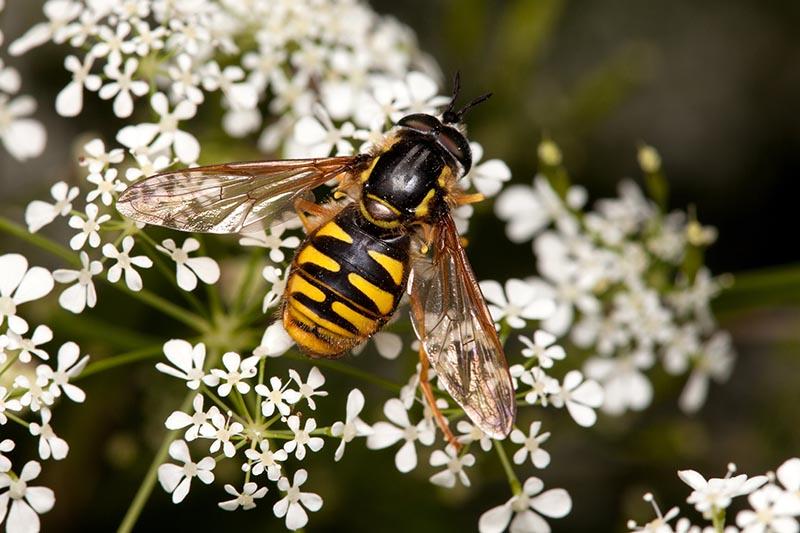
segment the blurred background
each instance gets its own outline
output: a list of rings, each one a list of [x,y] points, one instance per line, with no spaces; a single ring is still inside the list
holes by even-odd
[[[682,414],[675,403],[682,383],[656,378],[656,400],[649,410],[616,418],[603,417],[590,431],[579,428],[561,411],[544,412],[543,423],[554,434],[545,447],[554,455],[550,467],[538,474],[548,487],[565,487],[573,497],[574,510],[567,518],[550,522],[556,531],[622,531],[627,517],[646,522],[653,515],[640,496],[651,490],[664,507],[683,503],[689,489],[674,475],[677,469],[694,468],[705,474],[724,476],[727,461],[735,461],[743,473],[761,474],[800,452],[800,271],[797,242],[800,154],[800,4],[794,2],[731,0],[652,2],[621,0],[590,2],[543,0],[379,1],[372,2],[378,12],[393,15],[416,30],[422,48],[440,64],[445,80],[460,69],[465,96],[492,91],[495,97],[469,114],[470,136],[484,145],[486,158],[502,157],[511,167],[515,182],[530,183],[536,170],[535,148],[544,134],[560,144],[572,180],[588,188],[591,199],[613,195],[620,178],[637,176],[636,147],[644,141],[660,150],[674,207],[696,206],[699,221],[719,228],[719,241],[708,251],[707,262],[714,273],[734,272],[737,284],[714,305],[722,327],[731,330],[739,356],[729,383],[713,386],[705,408],[695,417]],[[85,379],[86,405],[60,405],[60,433],[72,445],[68,461],[47,464],[42,482],[57,493],[57,506],[43,518],[46,529],[65,531],[110,530],[118,525],[159,441],[164,417],[179,404],[181,392],[149,362]],[[314,490],[325,496],[325,506],[310,522],[313,531],[473,531],[480,513],[510,497],[505,477],[491,454],[473,473],[474,489],[446,491],[427,483],[427,469],[405,476],[395,470],[390,452],[374,453],[358,443],[350,446],[341,464],[332,465],[327,454],[310,464]],[[69,167],[78,131],[110,132],[119,128],[106,103],[89,101],[79,120],[62,119],[48,108],[36,114],[49,130],[46,154],[24,167],[0,151],[0,208],[5,216],[21,221],[24,206],[57,179],[77,180],[77,169]],[[108,354],[181,334],[181,327],[126,310],[115,294],[101,300],[97,309],[78,318],[44,308],[37,310],[56,330],[84,331],[86,339],[76,338],[85,352]],[[227,513],[215,508],[222,491],[195,487],[187,501],[175,507],[158,487],[140,519],[139,530],[216,528],[280,529],[268,504],[249,512]],[[486,207],[471,226],[470,255],[479,278],[502,279],[529,274],[533,258],[529,245],[515,246],[499,238],[504,228]],[[48,107],[68,80],[59,51],[50,46],[12,64],[22,72],[26,92]],[[2,16],[3,31],[10,42],[42,15],[37,2],[10,2]],[[411,359],[388,362],[368,354],[357,364],[397,380],[414,366]],[[348,381],[329,372],[332,417],[343,410]],[[121,329],[107,329],[107,346],[88,341],[98,316],[112,317]],[[202,154],[205,160],[238,159],[230,149]],[[382,402],[367,406],[362,418],[371,422],[381,416]],[[54,267],[51,257],[25,249],[32,263]],[[0,253],[19,250],[22,244],[0,235]],[[369,399],[386,393],[364,390]],[[130,339],[129,330],[145,332]],[[289,363],[300,370],[306,362]]]

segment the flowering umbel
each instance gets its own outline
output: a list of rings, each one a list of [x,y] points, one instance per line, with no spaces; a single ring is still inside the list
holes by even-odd
[[[324,506],[307,459],[316,455],[344,462],[354,446],[391,451],[399,473],[429,468],[428,480],[441,488],[468,487],[479,482],[478,466],[490,452],[500,457],[512,493],[476,519],[480,531],[548,531],[548,521],[568,515],[573,503],[565,488],[547,489],[541,478],[527,475],[521,483],[514,469],[548,469],[556,439],[541,411],[564,409],[579,427],[595,425],[598,409],[612,415],[649,406],[654,394],[646,373],[659,361],[670,374],[689,374],[680,405],[687,410],[697,409],[706,397],[709,379],[724,380],[733,362],[729,335],[716,329],[708,302],[724,284],[691,258],[713,240],[714,233],[683,213],[667,213],[633,184],[622,185],[619,198],[599,201],[593,211],[585,210],[585,190],[565,182],[559,147],[549,140],[539,146],[541,172],[530,186],[506,185],[512,174],[504,161],[484,157],[482,146],[471,143],[474,165],[461,184],[469,191],[497,198],[495,208],[513,242],[533,241],[530,275],[524,278],[480,283],[508,356],[521,417],[507,441],[489,439],[443,391],[433,372],[427,372],[439,408],[446,411],[458,445],[444,437],[419,389],[422,368],[394,383],[333,362],[304,370],[275,368],[273,358],[298,355],[280,321],[264,326],[284,294],[292,254],[303,238],[296,219],[284,220],[241,236],[243,248],[226,258],[212,238],[163,234],[121,217],[112,206],[134,180],[182,165],[196,165],[210,141],[194,117],[213,117],[223,135],[254,145],[269,158],[347,155],[373,150],[399,118],[410,113],[437,113],[450,98],[440,94],[437,69],[417,48],[412,31],[355,0],[149,1],[47,0],[42,21],[8,44],[9,55],[35,54],[34,48],[51,41],[62,49],[67,82],[55,98],[54,111],[65,118],[81,115],[90,92],[123,124],[110,138],[86,140],[80,157],[81,179],[59,181],[50,188],[50,199],[30,202],[23,216],[31,239],[66,262],[51,272],[12,252],[0,257],[0,427],[13,422],[26,427],[42,462],[68,459],[69,443],[59,436],[58,402],[83,402],[86,394],[73,382],[84,375],[147,357],[162,358],[153,366],[186,394],[183,404],[170,406],[164,424],[171,432],[142,487],[144,495],[158,482],[176,505],[206,484],[221,484],[219,509],[243,512],[267,503],[290,531],[303,528]],[[93,313],[110,291],[117,291],[138,308],[154,311],[193,332],[90,365],[75,342],[67,341],[55,353],[48,343],[65,332],[34,322],[27,303],[49,297],[71,314]],[[36,460],[17,467],[18,441],[0,440],[0,518],[10,533],[39,530],[39,515],[51,510],[56,498],[50,489],[30,485],[42,468]],[[11,155],[21,160],[40,154],[46,137],[43,125],[29,117],[36,103],[16,94],[21,84],[16,70],[0,63],[0,137]],[[386,359],[417,353],[403,311],[367,344]],[[380,399],[349,385],[347,395],[328,395],[332,372],[363,379],[391,391]],[[646,174],[661,172],[655,151],[639,155]],[[459,231],[467,232],[471,207],[454,212]],[[777,495],[768,492],[753,506],[776,507]],[[61,224],[63,244],[49,238],[50,225]],[[326,403],[340,408],[331,421],[319,414]],[[794,486],[792,466],[784,468],[784,487]],[[129,528],[142,508],[133,506],[125,523]],[[167,298],[152,288],[166,284],[173,290]],[[383,421],[369,407],[382,405]]]

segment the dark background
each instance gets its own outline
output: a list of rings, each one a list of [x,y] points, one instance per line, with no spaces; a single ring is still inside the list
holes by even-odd
[[[800,4],[782,1],[671,1],[608,0],[601,2],[513,1],[373,2],[377,11],[393,15],[416,30],[422,48],[438,61],[446,79],[460,69],[465,97],[493,90],[494,98],[470,113],[470,136],[484,145],[486,156],[506,159],[517,182],[530,183],[536,169],[535,148],[544,133],[560,144],[573,181],[587,187],[591,198],[612,195],[621,177],[639,177],[635,148],[643,141],[659,149],[671,190],[671,207],[696,206],[700,221],[717,227],[721,235],[706,257],[714,273],[735,272],[739,283],[716,305],[722,327],[732,331],[739,356],[731,381],[713,386],[704,411],[693,417],[680,414],[675,403],[682,384],[656,375],[657,401],[646,413],[602,420],[591,430],[580,430],[563,411],[532,412],[554,434],[545,446],[554,456],[550,467],[542,472],[518,470],[521,478],[538,474],[548,487],[566,487],[575,507],[568,518],[550,521],[556,531],[621,531],[630,516],[644,522],[651,516],[640,495],[651,489],[665,508],[682,503],[689,491],[674,475],[677,469],[694,468],[709,476],[722,475],[729,460],[750,474],[764,473],[800,451],[798,362],[800,275],[792,266],[798,259],[797,206],[800,129]],[[146,469],[166,414],[178,405],[181,391],[145,363],[85,380],[89,400],[82,406],[61,405],[56,412],[57,429],[73,447],[66,462],[45,464],[42,482],[56,491],[57,505],[43,520],[51,530],[109,530],[117,525]],[[446,491],[427,484],[428,468],[403,476],[393,466],[393,451],[367,452],[362,443],[351,443],[341,464],[329,463],[334,443],[329,441],[319,460],[309,460],[310,488],[325,497],[324,510],[311,516],[311,531],[442,531],[475,529],[480,513],[510,497],[497,457],[489,453],[471,473],[473,489]],[[91,129],[108,135],[119,127],[106,104],[88,98],[80,119],[62,120],[51,110],[55,95],[68,80],[59,50],[47,46],[13,63],[23,73],[23,93],[36,95],[49,136],[46,155],[23,167],[0,152],[0,186],[3,214],[21,221],[23,206],[59,178],[77,179],[77,171],[69,167],[75,134]],[[281,529],[270,511],[275,489],[255,511],[230,513],[215,509],[224,492],[195,485],[187,501],[177,506],[157,487],[139,522],[139,530],[217,528]],[[530,275],[534,259],[528,246],[516,246],[497,238],[504,229],[485,207],[472,226],[470,255],[480,279]],[[77,319],[41,310],[55,331],[86,329],[82,346],[93,353],[108,353],[108,346],[90,344],[94,317],[107,317],[145,333],[129,342],[181,336],[180,326],[155,320],[102,293],[99,308]],[[1,16],[8,43],[40,15],[34,6],[12,1]],[[399,381],[414,364],[410,359],[388,363],[369,353],[355,363]],[[351,381],[327,372],[334,399],[324,403],[340,417]],[[385,392],[361,387],[374,403],[365,409],[366,421],[378,420]],[[104,330],[115,350],[125,342],[124,333]],[[0,250],[17,251],[25,247],[0,236]],[[50,257],[26,251],[33,263],[54,266]]]

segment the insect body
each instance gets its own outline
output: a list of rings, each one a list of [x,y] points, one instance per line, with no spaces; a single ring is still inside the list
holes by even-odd
[[[365,220],[356,205],[351,205],[311,233],[296,254],[287,284],[283,313],[284,327],[304,351],[315,357],[338,357],[365,340],[380,328],[393,314],[404,292],[409,270],[410,236],[406,233],[384,229]]]
[[[454,442],[443,417],[438,412],[426,375],[429,364],[436,372],[442,386],[487,435],[498,438],[510,433],[516,410],[514,391],[500,340],[460,241],[451,213],[452,208],[481,199],[480,195],[464,194],[457,182],[471,167],[470,147],[460,125],[464,111],[489,96],[485,96],[454,112],[452,102],[440,117],[418,113],[403,117],[374,152],[350,157],[235,163],[185,169],[148,177],[127,189],[116,202],[120,213],[142,222],[183,230],[216,233],[245,232],[296,211],[309,235],[294,257],[283,300],[282,317],[285,328],[303,351],[314,357],[338,358],[381,328],[396,310],[405,290],[409,295],[412,323],[419,340],[422,371],[419,383],[445,434]],[[322,205],[314,203],[312,189],[334,180],[337,186],[332,201]]]

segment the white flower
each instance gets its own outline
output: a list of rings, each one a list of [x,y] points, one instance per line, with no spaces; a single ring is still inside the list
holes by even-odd
[[[272,376],[269,381],[270,387],[263,384],[256,385],[255,390],[257,394],[266,398],[261,404],[262,414],[266,417],[271,417],[276,409],[283,416],[289,416],[291,410],[290,406],[300,400],[300,395],[297,391],[287,388],[289,383],[282,385],[281,379],[276,376]]]
[[[60,283],[78,282],[63,291],[59,297],[59,304],[65,309],[77,314],[81,313],[87,307],[92,308],[96,305],[97,295],[92,278],[102,272],[103,267],[101,261],[90,261],[87,252],[80,252],[80,259],[83,267],[79,270],[60,269],[53,271],[53,278]]]
[[[15,159],[22,161],[38,156],[44,149],[46,141],[46,131],[40,122],[24,117],[36,111],[36,102],[31,96],[20,96],[10,101],[6,95],[0,93],[0,137],[6,149]]]
[[[414,442],[418,440],[423,444],[427,446],[431,445],[435,438],[435,432],[429,421],[423,419],[417,425],[412,425],[402,401],[393,397],[384,404],[384,414],[393,424],[381,421],[373,425],[373,431],[367,440],[367,447],[371,449],[382,449],[392,445],[402,439],[405,441],[395,456],[395,464],[399,471],[403,473],[409,472],[417,466],[417,455]]]
[[[281,320],[277,320],[266,328],[259,346],[254,349],[253,354],[262,357],[279,357],[294,345],[294,341],[285,330]]]
[[[262,277],[270,284],[270,288],[264,297],[262,305],[262,312],[266,312],[270,308],[280,302],[284,292],[289,273],[289,268],[283,274],[281,269],[271,266],[266,266],[262,272]]]
[[[24,465],[18,478],[12,478],[6,473],[0,473],[0,490],[8,488],[5,492],[0,493],[0,524],[6,518],[6,533],[20,533],[37,532],[40,528],[40,521],[38,516],[51,510],[55,502],[55,496],[51,489],[39,486],[29,486],[28,483],[38,477],[41,471],[41,465],[36,461],[29,461]]]
[[[324,440],[320,437],[310,436],[317,426],[316,421],[312,418],[307,418],[305,422],[305,427],[301,429],[300,424],[300,418],[295,415],[288,417],[287,423],[288,427],[294,434],[294,438],[286,442],[283,447],[286,452],[290,453],[295,452],[295,456],[298,460],[302,460],[306,454],[305,447],[307,446],[314,452],[318,451],[324,446]]]
[[[106,170],[104,175],[97,173],[88,174],[87,181],[97,186],[96,188],[89,192],[86,198],[87,202],[91,202],[100,197],[102,203],[107,206],[111,204],[114,199],[114,193],[122,192],[126,187],[125,183],[117,179],[118,171],[113,168]]]
[[[544,368],[552,368],[554,359],[563,360],[566,355],[564,349],[560,346],[552,344],[557,340],[555,336],[543,330],[537,330],[533,336],[533,342],[527,338],[520,336],[519,339],[526,347],[521,352],[524,357],[530,358],[535,357],[538,365]]]
[[[124,151],[120,148],[116,148],[106,151],[105,144],[101,138],[95,138],[84,145],[85,156],[82,156],[79,161],[81,166],[86,166],[91,174],[100,174],[104,169],[110,165],[121,163],[124,158]]]
[[[98,91],[102,83],[100,76],[91,73],[91,69],[95,58],[92,54],[86,54],[83,63],[75,55],[70,55],[65,58],[64,65],[67,71],[72,73],[72,79],[59,93],[56,98],[55,107],[58,114],[67,117],[77,116],[81,112],[83,105],[83,91],[84,87],[90,91]]]
[[[190,237],[185,240],[181,248],[178,248],[172,239],[167,239],[162,242],[162,246],[157,246],[158,250],[170,256],[172,260],[176,262],[176,271],[177,283],[180,288],[190,292],[196,288],[198,278],[206,284],[215,284],[220,276],[220,268],[214,259],[207,257],[189,257],[189,253],[199,250],[200,244],[196,239]]]
[[[14,388],[24,390],[23,394],[19,399],[19,405],[26,407],[30,407],[31,411],[37,411],[44,405],[52,405],[55,401],[49,391],[47,380],[40,376],[33,377],[32,379],[27,375],[22,374],[15,377],[13,384]]]
[[[250,462],[244,464],[242,468],[245,471],[250,471],[254,475],[260,475],[266,471],[269,480],[274,481],[279,479],[281,472],[281,465],[277,462],[284,461],[288,458],[287,452],[282,449],[277,450],[274,452],[270,449],[268,440],[264,439],[259,442],[260,451],[256,451],[253,447],[245,450],[245,455]]]
[[[784,488],[786,497],[789,501],[785,503],[795,509],[800,509],[800,458],[795,457],[786,461],[777,469],[776,474],[778,480]],[[2,398],[2,394],[0,391],[0,398]]]
[[[269,255],[271,261],[278,263],[284,261],[285,255],[281,248],[297,248],[301,242],[299,238],[293,235],[282,239],[282,235],[287,228],[286,224],[277,224],[269,227],[269,234],[263,229],[257,232],[246,233],[239,239],[239,244],[243,246],[256,246],[266,248],[270,250]]]
[[[72,210],[72,202],[79,194],[79,187],[69,187],[64,181],[59,181],[52,186],[50,190],[51,195],[56,202],[52,204],[43,201],[37,200],[32,201],[27,207],[25,213],[25,221],[28,227],[29,232],[33,233],[50,223],[58,216],[66,216]]]
[[[125,275],[125,282],[129,289],[133,291],[138,291],[142,289],[142,280],[140,275],[133,267],[148,268],[152,267],[152,260],[148,257],[143,255],[131,257],[130,254],[135,242],[133,237],[129,235],[123,238],[121,250],[117,250],[113,244],[107,242],[102,249],[103,255],[108,258],[117,260],[115,264],[108,269],[108,280],[115,283],[120,280],[123,271]]]
[[[551,436],[549,432],[538,434],[541,427],[541,421],[535,421],[531,423],[528,436],[518,429],[515,429],[510,436],[510,440],[515,443],[524,445],[513,455],[513,460],[515,464],[523,464],[529,454],[533,465],[540,469],[546,468],[550,462],[550,454],[540,446]]]
[[[294,138],[297,143],[305,147],[304,154],[308,157],[326,157],[332,155],[340,156],[345,155],[351,155],[354,151],[352,143],[348,139],[352,138],[356,127],[350,122],[345,122],[339,127],[335,126],[327,112],[318,104],[314,108],[314,116],[305,116],[296,122],[294,132]]]
[[[57,366],[54,371],[49,365],[39,365],[36,370],[37,377],[49,382],[48,393],[54,398],[59,397],[62,392],[71,400],[77,403],[82,403],[86,396],[84,391],[68,381],[80,375],[90,360],[88,354],[80,359],[80,347],[74,342],[70,341],[62,345],[59,349],[57,357]]]
[[[509,279],[505,284],[505,294],[501,285],[497,281],[489,280],[480,282],[480,287],[488,303],[489,310],[494,320],[498,322],[504,319],[509,326],[516,329],[524,328],[527,320],[539,320],[549,317],[553,313],[555,306],[553,301],[546,298],[531,285],[522,280],[516,279]]]
[[[214,479],[213,469],[217,465],[212,457],[205,457],[196,463],[192,461],[187,444],[182,440],[176,440],[170,444],[169,455],[174,459],[182,463],[182,466],[169,463],[158,466],[158,479],[165,491],[172,494],[172,501],[177,504],[184,500],[190,489],[191,480],[196,477],[206,484],[210,484]]]
[[[202,79],[203,87],[208,91],[214,91],[218,90],[222,91],[231,107],[234,109],[251,109],[255,107],[258,100],[258,96],[254,87],[247,82],[242,82],[245,76],[244,71],[238,65],[227,65],[222,71],[216,61],[211,61],[206,65],[204,75]]]
[[[173,367],[160,362],[156,364],[156,369],[164,373],[187,381],[187,387],[192,390],[197,390],[202,382],[211,387],[216,386],[218,382],[218,377],[204,371],[206,352],[205,344],[201,342],[193,347],[189,342],[181,339],[173,339],[164,343],[163,352]]]
[[[437,467],[446,465],[447,469],[439,472],[431,476],[428,480],[433,484],[448,488],[454,487],[457,479],[466,487],[470,487],[470,481],[464,469],[466,467],[472,467],[475,463],[475,457],[469,453],[459,456],[451,446],[447,446],[445,451],[439,450],[434,450],[431,455],[430,460],[431,466]]]
[[[629,520],[627,524],[628,529],[632,531],[644,533],[687,533],[688,526],[688,520],[684,519],[680,519],[676,524],[675,529],[668,523],[680,513],[678,507],[673,507],[668,510],[666,514],[662,514],[660,509],[651,493],[646,493],[643,497],[644,501],[651,503],[657,517],[640,527],[634,520]]]
[[[175,430],[187,428],[184,435],[184,439],[189,442],[196,440],[202,431],[207,432],[213,430],[208,423],[212,416],[216,415],[219,411],[216,406],[212,406],[207,412],[203,410],[204,398],[202,394],[197,394],[192,401],[192,406],[194,411],[191,415],[177,410],[172,412],[165,421],[165,427],[171,430]]]
[[[210,372],[217,377],[221,382],[218,389],[219,396],[225,397],[229,395],[234,386],[240,394],[246,394],[250,389],[250,385],[243,379],[248,379],[256,375],[257,371],[256,367],[260,358],[257,356],[249,357],[243,360],[241,359],[240,355],[234,352],[226,352],[222,359],[225,370],[213,368]]]
[[[99,93],[100,98],[108,100],[114,97],[113,108],[114,114],[120,118],[127,118],[133,113],[133,100],[131,93],[137,96],[142,96],[148,92],[148,82],[140,80],[133,80],[132,78],[138,67],[138,61],[133,58],[128,58],[125,62],[123,71],[119,69],[119,64],[110,62],[105,65],[104,72],[107,78],[113,80],[100,88]]]
[[[310,511],[315,512],[322,508],[323,501],[321,497],[314,493],[304,492],[300,492],[300,486],[306,482],[307,478],[307,472],[304,468],[295,472],[291,486],[287,477],[282,477],[278,482],[278,489],[286,493],[284,497],[273,505],[273,513],[279,518],[286,517],[285,523],[287,528],[293,531],[304,527],[308,522],[308,517],[303,506]]]
[[[31,422],[28,428],[32,436],[39,436],[39,441],[38,452],[41,459],[46,460],[51,457],[55,460],[59,460],[63,459],[67,456],[69,449],[67,442],[56,435],[49,423],[52,415],[48,408],[42,407],[40,411],[42,424]]]
[[[0,271],[4,273],[0,277],[0,326],[7,319],[9,329],[20,335],[25,334],[28,330],[28,325],[26,321],[17,315],[17,308],[20,304],[41,298],[49,293],[54,285],[52,274],[42,267],[33,267],[28,270],[28,260],[21,254],[5,254],[0,256]]]
[[[5,439],[0,442],[0,473],[8,472],[10,469],[12,464],[10,460],[2,454],[9,452],[13,450],[15,446],[15,442],[10,439]]]
[[[268,491],[267,487],[258,488],[257,484],[253,482],[248,482],[244,484],[241,494],[231,484],[225,484],[224,489],[227,493],[235,497],[235,499],[217,503],[222,510],[233,511],[240,507],[244,510],[249,510],[256,507],[255,499],[263,498]]]
[[[679,478],[694,490],[687,499],[687,502],[693,504],[698,511],[709,517],[715,512],[727,508],[730,504],[733,497],[749,494],[767,482],[767,476],[757,476],[750,478],[743,474],[731,477],[735,469],[735,465],[729,465],[728,474],[725,478],[712,478],[707,480],[700,474],[693,470],[683,470],[678,472]]]
[[[128,181],[132,182],[144,177],[156,174],[167,168],[172,163],[168,157],[164,155],[155,156],[152,160],[148,154],[144,153],[135,154],[136,166],[130,167],[126,170],[125,177]]]
[[[168,99],[164,93],[158,92],[151,97],[151,105],[154,111],[159,115],[160,119],[158,123],[145,123],[138,125],[141,134],[149,139],[146,144],[153,142],[152,150],[156,152],[172,147],[175,154],[182,163],[187,164],[196,162],[200,152],[200,144],[192,134],[178,129],[178,122],[193,118],[196,113],[196,105],[188,100],[184,100],[178,103],[170,113]]]
[[[317,408],[313,396],[325,397],[329,394],[325,391],[317,390],[325,384],[325,377],[315,365],[310,371],[306,382],[304,383],[301,377],[294,369],[289,369],[289,376],[298,384],[299,388],[298,392],[300,396],[297,401],[303,398],[305,398],[309,407],[313,410]]]
[[[7,388],[0,386],[0,425],[5,425],[8,420],[7,416],[5,415],[5,411],[20,411],[23,407],[21,403],[18,399],[9,399],[10,393]]]
[[[68,223],[70,227],[81,231],[70,239],[70,247],[74,250],[80,250],[88,240],[90,247],[97,248],[100,244],[101,240],[99,235],[100,225],[111,219],[111,214],[104,214],[98,217],[99,210],[96,204],[90,203],[86,205],[86,219],[80,216],[74,215],[70,218]]]
[[[231,422],[230,420],[232,413],[229,411],[227,419],[219,410],[212,413],[209,410],[211,424],[200,428],[200,436],[214,440],[209,448],[210,453],[215,453],[222,449],[225,456],[230,458],[234,456],[236,452],[235,445],[231,442],[231,438],[242,433],[244,426],[238,422]]]
[[[81,14],[83,6],[77,2],[70,0],[49,0],[43,4],[43,10],[48,20],[36,24],[30,28],[20,37],[10,44],[9,53],[13,56],[21,55],[33,48],[43,44],[52,38],[56,39],[64,29],[66,25]]]
[[[126,21],[122,21],[115,25],[115,30],[105,25],[100,25],[97,32],[98,42],[90,49],[90,54],[99,58],[103,57],[107,57],[109,64],[116,66],[121,65],[123,53],[124,55],[132,54],[135,50],[135,44],[132,39],[128,37],[132,29],[130,24]]]
[[[36,347],[42,344],[45,344],[52,340],[53,336],[52,330],[47,325],[40,325],[35,328],[31,338],[25,338],[11,331],[8,336],[8,349],[20,350],[18,356],[18,360],[23,363],[29,363],[31,360],[31,354],[35,355],[43,360],[49,360],[49,355],[45,350]]]
[[[420,113],[434,113],[437,108],[449,102],[450,97],[438,95],[438,88],[434,80],[422,72],[412,71],[407,74],[402,83],[395,84],[396,98],[396,106],[404,113],[396,113],[389,118],[396,122],[405,114]]]
[[[762,533],[766,532],[787,533],[797,533],[800,529],[800,525],[794,516],[800,515],[800,507],[790,505],[783,491],[777,486],[769,484],[749,494],[748,499],[752,509],[742,510],[736,515],[736,524],[742,528],[742,533]]]
[[[502,220],[507,221],[506,233],[511,242],[525,242],[537,234],[552,221],[568,218],[568,213],[562,201],[544,176],[537,176],[534,180],[533,187],[521,185],[513,185],[505,189],[499,196],[495,204],[495,213]]]
[[[334,457],[335,461],[339,461],[342,457],[347,443],[360,436],[369,436],[372,432],[372,428],[358,417],[364,406],[365,401],[363,395],[359,389],[352,389],[348,395],[346,407],[346,417],[343,422],[339,421],[335,422],[331,427],[331,434],[335,437],[341,437],[341,441],[335,452]]]
[[[169,65],[167,71],[169,76],[172,81],[171,88],[173,96],[179,99],[184,97],[197,106],[204,101],[204,93],[199,88],[200,80],[200,76],[192,65],[192,59],[190,55],[184,53],[177,56],[175,63]]]
[[[489,451],[492,446],[492,439],[487,435],[477,426],[466,420],[459,420],[456,426],[457,431],[462,434],[457,437],[458,442],[465,445],[469,444],[475,441],[479,441],[480,446],[483,451]]]
[[[462,179],[462,186],[466,189],[471,183],[478,192],[487,197],[491,197],[500,192],[503,183],[509,181],[511,177],[511,173],[509,168],[506,163],[499,159],[493,159],[479,163],[483,156],[483,147],[476,142],[471,142],[470,146],[472,153],[473,166],[470,170]]]
[[[715,381],[725,381],[731,373],[734,360],[734,356],[730,334],[724,331],[718,331],[709,339],[701,349],[694,363],[693,369],[681,394],[679,404],[682,410],[689,413],[694,412],[704,403],[707,394],[709,381],[712,377]]]
[[[510,525],[510,531],[517,533],[550,533],[550,526],[540,515],[555,518],[560,518],[567,515],[571,511],[572,503],[569,494],[563,489],[551,489],[541,493],[544,486],[541,480],[535,477],[530,477],[525,482],[521,493],[513,497],[504,504],[486,511],[480,518],[478,526],[480,533],[499,533],[503,531]]]
[[[641,371],[652,367],[654,360],[652,353],[645,350],[639,350],[631,354],[620,354],[613,358],[597,357],[591,358],[585,362],[584,369],[587,376],[601,383],[604,391],[604,402],[602,407],[605,412],[614,415],[622,414],[628,409],[640,411],[646,408],[651,402],[653,394],[652,385],[648,377]]]
[[[584,427],[588,427],[594,424],[596,420],[596,414],[593,409],[601,406],[603,402],[603,390],[598,383],[592,380],[584,381],[581,372],[577,370],[572,370],[566,374],[558,391],[553,394],[551,401],[553,405],[560,408],[566,405],[567,409],[575,422]]]

